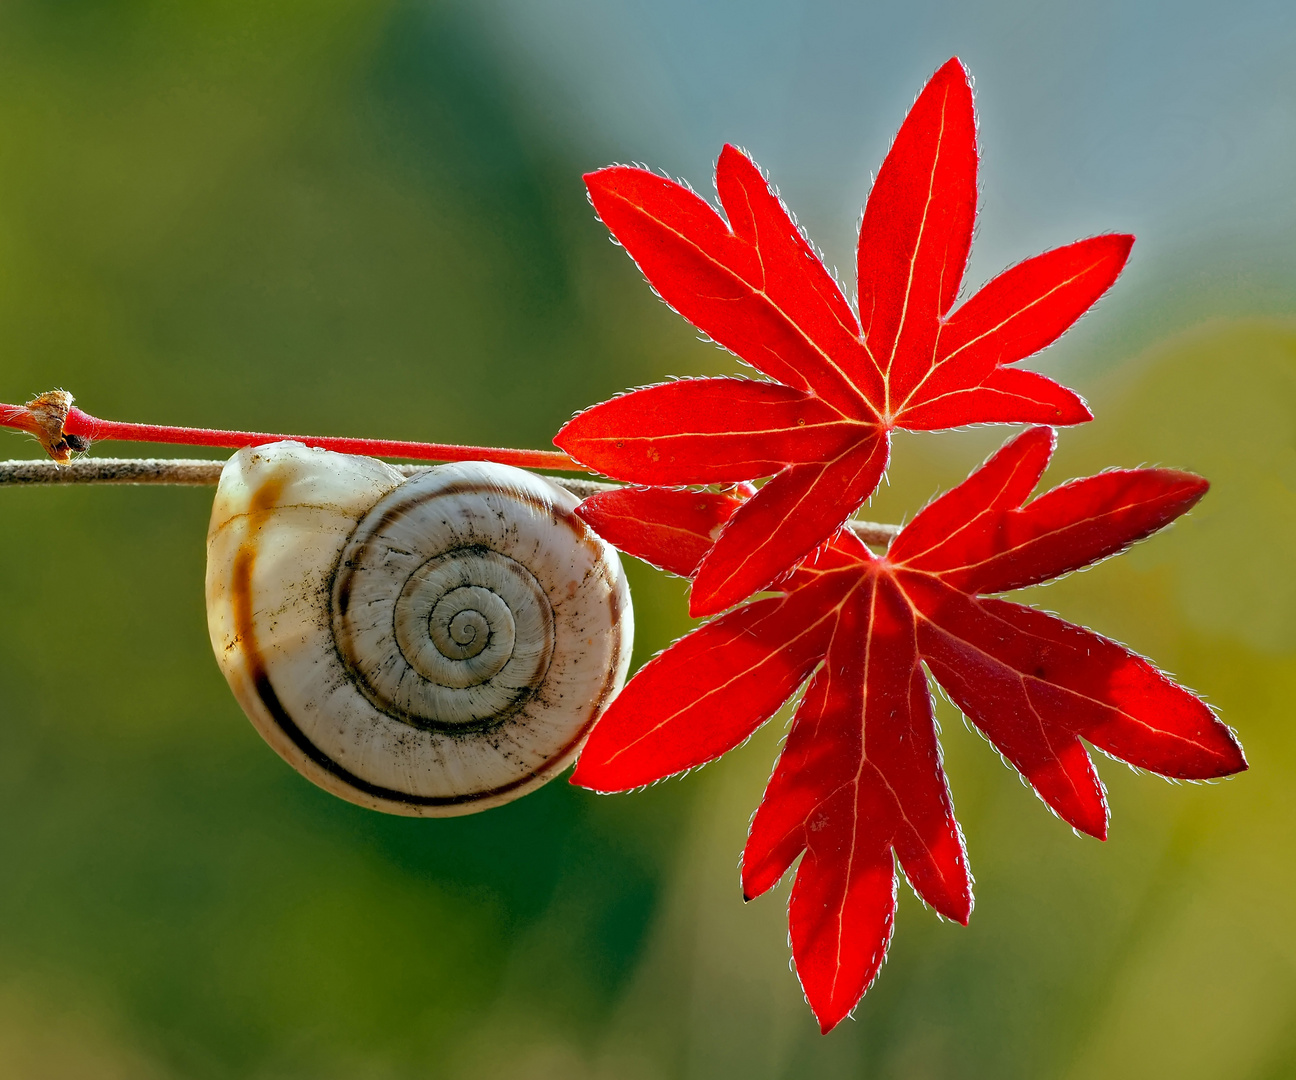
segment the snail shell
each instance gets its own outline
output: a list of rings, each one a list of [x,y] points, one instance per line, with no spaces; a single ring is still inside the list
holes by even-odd
[[[324,789],[362,806],[415,817],[468,814],[510,801],[553,778],[573,760],[601,711],[625,682],[633,630],[629,591],[616,554],[572,513],[578,499],[540,476],[505,466],[473,462],[435,467],[408,479],[386,464],[285,442],[241,450],[223,469],[208,536],[207,599],[209,630],[217,659],[240,705],[267,742],[297,770]]]

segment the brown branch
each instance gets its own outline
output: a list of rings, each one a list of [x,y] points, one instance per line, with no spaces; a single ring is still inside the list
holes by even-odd
[[[52,460],[18,460],[0,461],[0,485],[45,485],[90,484],[124,485],[151,484],[197,486],[209,486],[217,484],[225,461],[209,460],[148,458],[143,459],[87,458],[60,465]]]
[[[225,462],[220,460],[173,459],[165,458],[82,458],[63,465],[49,460],[20,460],[0,461],[0,486],[59,485],[69,484],[214,486],[218,481]],[[899,533],[900,526],[852,520],[847,524],[865,544],[885,546]],[[581,499],[601,491],[612,490],[621,485],[566,477],[548,477]],[[409,477],[425,470],[429,466],[404,464],[392,466]]]

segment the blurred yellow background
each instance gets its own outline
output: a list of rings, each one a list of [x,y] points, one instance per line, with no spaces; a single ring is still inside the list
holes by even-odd
[[[942,923],[903,888],[892,955],[853,1020],[822,1039],[787,965],[785,891],[742,906],[735,862],[782,735],[782,717],[722,763],[639,794],[600,798],[559,783],[477,818],[418,822],[368,813],[318,791],[279,762],[240,714],[210,656],[201,601],[208,490],[41,489],[0,491],[0,590],[0,1078],[575,1078],[1280,1077],[1296,1075],[1296,573],[1296,17],[1288,3],[1190,4],[777,4],[493,0],[477,3],[11,1],[0,13],[0,400],[64,385],[88,411],[115,419],[542,447],[570,413],[630,385],[737,367],[656,300],[586,206],[579,173],[616,160],[646,160],[708,192],[710,163],[726,138],[750,150],[836,265],[849,268],[857,209],[905,109],[935,66],[957,51],[978,78],[985,202],[969,285],[1045,248],[1109,228],[1139,233],[1133,264],[1108,300],[1037,364],[1089,396],[1098,420],[1065,433],[1046,484],[1115,465],[1166,464],[1202,472],[1215,487],[1190,518],[1120,559],[1036,592],[1033,601],[1130,644],[1205,696],[1242,735],[1252,771],[1222,784],[1176,786],[1102,760],[1114,814],[1107,844],[1075,837],[942,705],[948,773],[978,885],[971,927]],[[965,473],[1008,434],[1001,429],[903,437],[870,517],[900,521]],[[638,664],[688,628],[681,583],[634,564]],[[7,435],[2,456],[33,455],[32,445]]]

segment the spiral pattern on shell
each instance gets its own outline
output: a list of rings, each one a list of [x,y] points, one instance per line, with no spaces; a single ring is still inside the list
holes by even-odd
[[[208,623],[218,661],[243,709],[272,747],[310,780],[355,803],[395,813],[430,816],[467,813],[508,801],[552,778],[574,759],[598,715],[624,683],[633,631],[628,589],[615,554],[572,513],[577,499],[541,477],[513,468],[473,462],[432,468],[408,480],[383,463],[280,443],[241,451],[225,466],[208,538]]]

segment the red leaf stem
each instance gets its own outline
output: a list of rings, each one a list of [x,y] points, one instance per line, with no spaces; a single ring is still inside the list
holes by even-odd
[[[86,450],[94,442],[116,440],[236,449],[287,440],[341,453],[424,461],[485,461],[533,469],[588,473],[589,469],[562,452],[344,437],[292,435],[146,424],[105,420],[90,415],[71,404],[71,396],[59,391],[42,396],[24,406],[0,405],[0,425],[27,431],[37,436],[54,459],[66,464],[74,453]],[[46,407],[56,398],[58,408]]]

